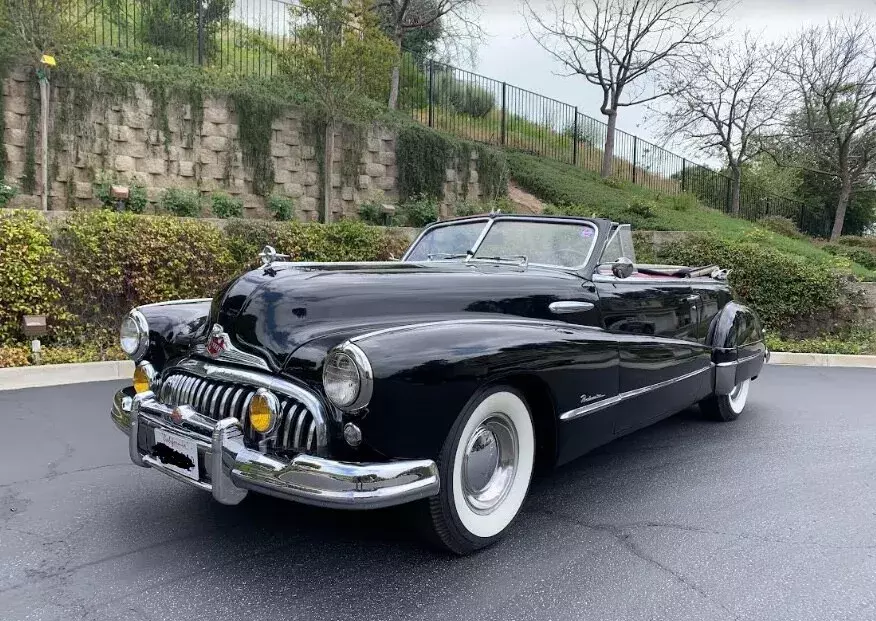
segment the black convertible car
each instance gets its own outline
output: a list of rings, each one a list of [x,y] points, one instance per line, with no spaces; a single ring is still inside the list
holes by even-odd
[[[737,419],[768,354],[757,316],[732,300],[725,272],[717,267],[636,265],[629,226],[599,219],[491,214],[440,222],[426,228],[398,263],[296,263],[266,247],[260,267],[229,282],[213,299],[173,301],[134,308],[121,325],[121,345],[137,364],[132,386],[116,394],[111,418],[128,436],[131,460],[211,493],[220,503],[237,504],[251,491],[325,507],[367,509],[418,501],[434,539],[456,553],[469,553],[500,538],[522,507],[534,469],[565,463],[602,444],[698,403],[705,414],[722,421]]]

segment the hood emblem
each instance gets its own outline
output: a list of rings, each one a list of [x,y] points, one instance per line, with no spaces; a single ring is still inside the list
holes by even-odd
[[[288,260],[292,256],[278,253],[272,246],[268,245],[267,244],[259,255],[259,257],[264,267],[269,268],[273,262],[280,260]]]
[[[224,352],[229,349],[230,343],[228,335],[224,330],[222,326],[218,324],[214,324],[209,335],[206,346],[206,351],[210,357],[217,358]]]

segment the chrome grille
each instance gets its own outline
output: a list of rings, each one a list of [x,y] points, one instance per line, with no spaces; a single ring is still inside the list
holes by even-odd
[[[189,405],[201,414],[217,420],[229,417],[234,417],[241,421],[246,436],[255,440],[258,434],[252,430],[248,420],[248,410],[250,402],[255,394],[257,388],[203,378],[184,373],[172,373],[164,378],[159,393],[159,400],[167,406]],[[276,449],[304,452],[317,452],[317,423],[313,415],[303,404],[289,396],[277,394],[280,404],[280,413],[279,422],[273,438],[268,438],[268,445]]]

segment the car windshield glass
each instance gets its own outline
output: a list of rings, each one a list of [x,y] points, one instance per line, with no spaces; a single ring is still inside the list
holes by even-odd
[[[540,220],[523,220],[499,219],[494,221],[477,248],[473,248],[488,221],[464,222],[438,227],[426,233],[409,253],[406,260],[411,261],[440,260],[466,260],[468,251],[475,250],[472,259],[520,261],[524,259],[531,263],[575,268],[586,263],[596,239],[596,228],[589,223],[555,222]]]
[[[423,236],[412,250],[407,258],[408,261],[419,261],[453,259],[464,259],[468,251],[472,249],[477,239],[487,222],[485,219],[480,221],[469,222],[437,227]]]
[[[530,263],[568,267],[578,267],[586,262],[595,241],[596,231],[592,225],[585,224],[538,221],[498,220],[491,227],[475,253],[474,258],[508,258],[525,257]]]

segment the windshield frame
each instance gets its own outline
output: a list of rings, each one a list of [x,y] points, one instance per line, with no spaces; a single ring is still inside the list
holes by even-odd
[[[439,259],[410,261],[408,258],[414,249],[426,235],[438,228],[483,221],[484,226],[470,250],[474,255],[483,243],[489,231],[496,221],[529,222],[578,225],[576,226],[589,226],[594,232],[593,242],[585,258],[584,262],[576,266],[569,266],[531,262],[527,261],[527,265],[556,269],[579,274],[590,264],[594,254],[601,245],[600,240],[600,228],[597,223],[588,219],[557,216],[527,216],[505,215],[491,215],[487,216],[476,216],[450,220],[433,224],[426,227],[411,244],[401,259],[402,262],[458,262],[458,259]],[[487,261],[487,259],[480,259],[473,256],[466,260]]]

